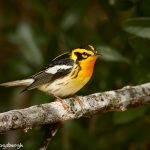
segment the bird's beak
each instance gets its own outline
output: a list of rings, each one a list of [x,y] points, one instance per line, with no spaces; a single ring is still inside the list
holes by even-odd
[[[95,56],[100,57],[102,57],[102,54],[101,54],[96,51],[95,54]]]

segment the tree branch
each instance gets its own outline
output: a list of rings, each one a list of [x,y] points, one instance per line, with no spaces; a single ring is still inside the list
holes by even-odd
[[[25,128],[25,129],[40,125],[47,124],[53,124],[59,122],[65,121],[66,120],[77,119],[77,118],[90,116],[99,112],[116,111],[123,111],[127,109],[130,105],[131,107],[136,106],[143,105],[147,103],[150,103],[150,83],[149,83],[137,86],[128,86],[118,90],[92,94],[93,95],[83,96],[78,96],[78,98],[72,98],[64,99],[64,102],[58,101],[53,102],[45,104],[37,105],[28,108],[8,111],[0,114],[0,133],[5,132],[11,130]],[[68,107],[64,107],[64,103],[66,106]]]
[[[58,129],[60,125],[60,123],[54,123],[56,124],[49,125],[49,129],[48,133],[41,146],[39,150],[46,150],[53,137],[54,137],[57,132]]]

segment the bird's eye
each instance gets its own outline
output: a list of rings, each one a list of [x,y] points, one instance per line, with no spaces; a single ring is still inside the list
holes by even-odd
[[[83,58],[87,58],[89,55],[85,52],[83,52],[82,56]]]

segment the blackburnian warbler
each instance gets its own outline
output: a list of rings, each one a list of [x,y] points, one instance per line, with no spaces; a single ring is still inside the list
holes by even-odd
[[[0,84],[0,86],[7,86],[5,87],[14,86],[26,86],[25,90],[24,91],[33,89],[38,88],[38,89],[56,97],[64,97],[75,94],[78,91],[89,81],[93,73],[94,65],[96,61],[98,55],[97,51],[95,51],[94,47],[90,45],[89,45],[74,49],[70,52],[65,53],[59,56],[52,60],[52,61],[48,67],[36,74],[28,78],[27,79],[14,81]]]

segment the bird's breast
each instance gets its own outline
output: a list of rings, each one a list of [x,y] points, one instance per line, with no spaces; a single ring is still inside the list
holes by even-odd
[[[86,77],[91,77],[93,73],[94,65],[96,61],[96,57],[93,56],[89,57],[89,58],[85,60],[80,63],[81,69],[80,74],[79,72],[79,76]]]

